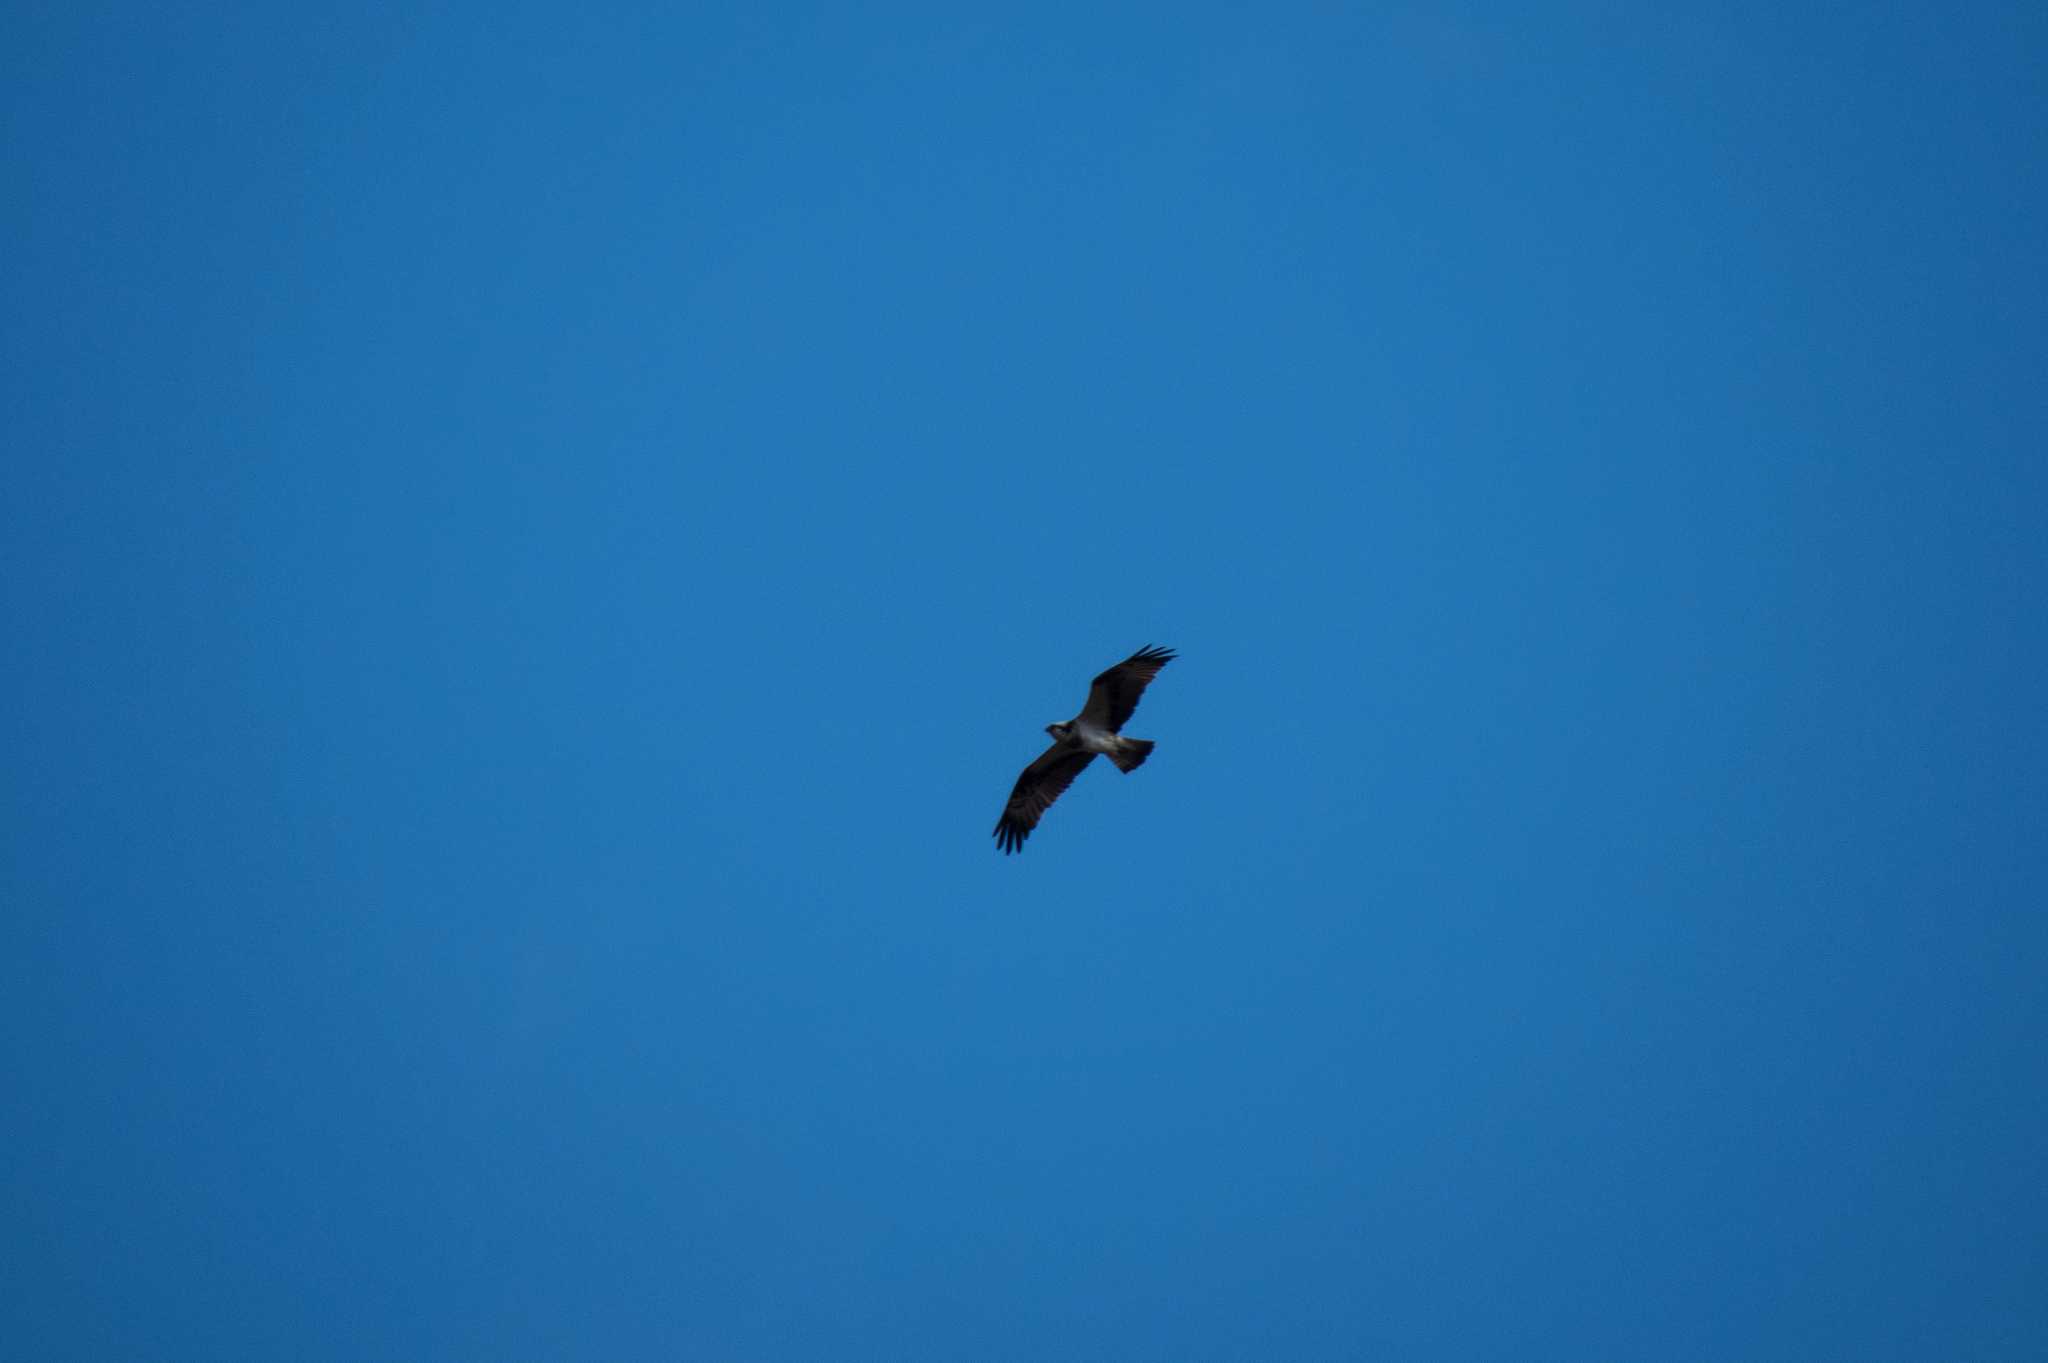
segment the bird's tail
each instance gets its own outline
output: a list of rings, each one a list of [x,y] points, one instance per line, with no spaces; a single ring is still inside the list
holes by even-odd
[[[1110,759],[1124,774],[1133,771],[1144,763],[1155,747],[1154,741],[1138,739],[1121,739],[1119,749],[1108,753]]]

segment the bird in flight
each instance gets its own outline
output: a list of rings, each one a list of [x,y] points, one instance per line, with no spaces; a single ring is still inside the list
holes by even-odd
[[[1054,743],[1021,773],[993,833],[1004,854],[1016,853],[1047,810],[1098,753],[1107,756],[1122,772],[1129,773],[1143,764],[1155,746],[1152,741],[1122,737],[1119,731],[1133,713],[1144,690],[1164,666],[1177,656],[1173,650],[1147,646],[1094,678],[1083,710],[1072,720],[1045,726]]]

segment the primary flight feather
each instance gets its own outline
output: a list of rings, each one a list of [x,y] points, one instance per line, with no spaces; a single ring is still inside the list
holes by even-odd
[[[1144,690],[1164,666],[1177,656],[1173,650],[1147,646],[1094,678],[1084,707],[1073,720],[1045,726],[1054,743],[1022,772],[993,833],[1004,854],[1018,852],[1047,809],[1098,754],[1107,756],[1125,774],[1142,765],[1155,746],[1152,741],[1122,737],[1119,731],[1133,713]]]

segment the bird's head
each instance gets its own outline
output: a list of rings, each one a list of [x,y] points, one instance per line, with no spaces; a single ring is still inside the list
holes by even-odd
[[[1045,731],[1056,740],[1065,740],[1071,731],[1071,725],[1066,723],[1052,723],[1045,726]]]

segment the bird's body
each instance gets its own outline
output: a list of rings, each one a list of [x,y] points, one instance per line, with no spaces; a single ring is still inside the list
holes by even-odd
[[[1134,711],[1141,693],[1162,668],[1176,656],[1172,650],[1147,646],[1094,679],[1083,711],[1072,720],[1045,726],[1054,743],[1021,774],[994,832],[999,846],[1006,854],[1018,851],[1045,811],[1097,755],[1105,755],[1126,774],[1143,764],[1155,746],[1152,741],[1122,737],[1120,730]]]
[[[1082,751],[1101,754],[1113,754],[1122,750],[1123,746],[1133,740],[1125,740],[1113,731],[1077,719],[1063,725],[1050,725],[1047,730],[1057,740]]]

